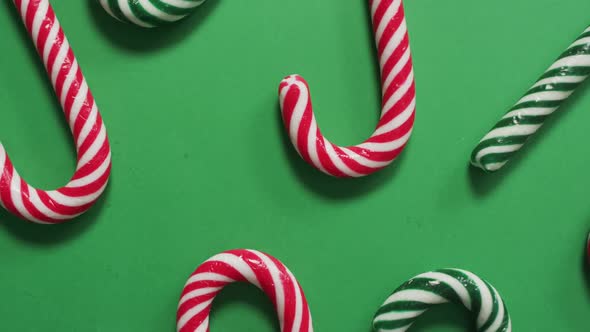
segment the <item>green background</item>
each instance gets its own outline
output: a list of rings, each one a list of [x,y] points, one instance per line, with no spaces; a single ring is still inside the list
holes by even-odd
[[[284,261],[296,275],[309,299],[316,331],[369,332],[372,315],[385,298],[405,280],[421,272],[442,267],[459,267],[475,272],[495,285],[506,300],[516,331],[588,331],[590,304],[590,284],[584,265],[584,246],[590,222],[589,152],[590,92],[585,86],[508,167],[498,174],[484,175],[467,167],[471,149],[507,108],[517,100],[549,64],[589,23],[590,2],[581,0],[405,1],[414,58],[418,105],[415,131],[408,147],[395,165],[370,177],[353,180],[331,179],[301,161],[288,141],[279,118],[277,87],[282,76],[300,72],[310,83],[320,125],[325,135],[338,144],[357,144],[370,135],[378,118],[379,86],[366,1],[306,0],[210,1],[185,21],[160,30],[144,30],[113,21],[94,1],[53,1],[53,5],[79,60],[105,120],[113,150],[113,174],[106,194],[90,212],[71,224],[54,227],[31,225],[0,212],[0,330],[14,331],[174,331],[177,300],[188,275],[205,259],[223,250],[245,247],[265,251]],[[68,129],[39,60],[10,1],[0,3],[0,102],[2,109],[0,136],[21,175],[34,185],[47,189],[63,185],[73,172],[76,158]],[[270,301],[252,287],[232,286],[215,302],[212,331],[279,331]],[[428,313],[412,331],[473,331],[473,317],[454,305]]]

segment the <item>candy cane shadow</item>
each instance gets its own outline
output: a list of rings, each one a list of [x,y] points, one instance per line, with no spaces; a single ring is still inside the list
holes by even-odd
[[[210,330],[222,330],[221,326],[216,328],[216,318],[233,316],[234,320],[236,318],[232,311],[238,308],[248,307],[248,310],[253,312],[259,317],[265,321],[268,330],[279,331],[280,327],[275,311],[271,302],[262,291],[251,285],[244,283],[236,283],[227,285],[219,295],[215,298],[210,315],[213,328]],[[242,326],[242,330],[247,329],[247,326]]]
[[[51,246],[60,245],[77,238],[82,234],[90,229],[97,219],[99,219],[103,210],[104,202],[109,199],[110,193],[110,186],[107,187],[101,197],[88,212],[74,219],[61,224],[53,225],[41,225],[22,220],[14,216],[3,209],[0,210],[0,228],[4,228],[5,230],[16,238],[27,243],[40,246]]]
[[[576,107],[580,98],[588,88],[588,83],[579,88],[582,93],[574,94],[562,105],[560,109],[551,116],[535,136],[530,138],[522,149],[501,169],[492,173],[487,173],[480,169],[468,164],[467,174],[470,182],[472,191],[476,196],[481,197],[485,196],[492,192],[520,166],[522,159],[526,157],[529,153],[534,154],[537,147],[547,136],[542,133],[552,131],[554,126],[558,123],[565,113],[580,112],[580,107]],[[478,142],[474,141],[474,144]]]
[[[407,153],[411,153],[410,148],[411,138],[401,154],[388,166],[370,175],[358,178],[336,178],[323,173],[307,163],[302,159],[294,148],[287,134],[283,133],[281,136],[283,148],[293,172],[305,185],[310,190],[314,193],[320,195],[333,199],[352,199],[387,185],[389,181],[393,181]],[[284,132],[284,124],[282,118],[280,104],[277,103],[276,110],[278,124]]]
[[[172,23],[169,25],[150,29],[142,28],[132,24],[121,22],[110,16],[96,0],[87,1],[89,10],[96,26],[116,46],[134,52],[150,51],[166,47],[179,42],[194,33],[198,26],[215,8],[219,2],[214,0],[207,1],[187,17],[177,22]]]
[[[585,238],[584,240],[582,260],[582,273],[584,278],[586,282],[586,288],[587,294],[590,298],[590,249],[588,246],[588,238]]]

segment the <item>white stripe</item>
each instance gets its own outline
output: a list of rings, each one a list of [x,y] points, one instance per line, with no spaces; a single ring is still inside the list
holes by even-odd
[[[423,278],[434,279],[442,282],[452,288],[454,292],[458,295],[461,300],[463,305],[471,311],[472,307],[471,299],[469,293],[463,284],[459,281],[453,277],[447,274],[439,272],[429,272],[420,275],[415,278]]]
[[[377,128],[372,137],[374,137],[382,134],[387,133],[398,128],[407,122],[415,112],[416,104],[416,100],[414,97],[404,110],[385,124]]]
[[[254,272],[248,264],[240,257],[232,254],[226,253],[221,253],[207,260],[206,262],[219,262],[224,263],[230,266],[235,269],[250,283],[254,285],[259,288],[262,288]]]
[[[178,7],[179,8],[188,9],[196,7],[204,3],[205,1],[206,0],[201,0],[197,1],[193,0],[163,0],[163,2],[172,6]]]
[[[325,150],[329,158],[338,170],[350,177],[359,177],[363,175],[354,171],[347,166],[342,160],[341,156],[338,154],[334,148],[334,145],[330,142],[324,137],[324,144]],[[345,154],[344,158],[349,158]]]
[[[49,3],[46,1],[40,1],[38,7],[37,11],[35,14],[32,26],[32,30],[31,33],[33,41],[35,44],[36,47],[37,45],[39,32],[42,24],[44,21],[45,17],[47,14]]]
[[[50,53],[54,46],[56,46],[56,41],[58,34],[60,26],[56,16],[55,18],[54,16],[54,21],[48,34],[47,41],[46,39],[45,44],[43,48],[43,63],[47,69],[49,58]]]
[[[99,132],[95,140],[84,154],[80,156],[78,161],[76,170],[78,170],[88,163],[96,156],[103,145],[107,139],[106,133],[106,129],[103,123]]]
[[[557,68],[568,67],[582,66],[586,67],[590,66],[590,55],[574,55],[560,59],[553,64],[551,66],[548,70],[552,70]]]
[[[407,32],[406,18],[403,18],[401,23],[398,29],[394,33],[388,41],[386,46],[383,51],[381,55],[380,62],[380,67],[383,68],[386,63],[393,53],[401,43],[405,36]]]
[[[14,168],[12,180],[10,186],[10,196],[13,204],[16,210],[24,217],[28,220],[38,223],[45,223],[33,217],[25,207],[22,198],[21,179],[17,171]]]
[[[288,268],[286,268],[287,274],[291,280],[295,287],[295,311],[293,319],[293,323],[292,332],[299,332],[303,319],[303,292],[301,288],[297,282],[294,276]]]
[[[97,106],[95,102],[93,102],[92,108],[81,130],[76,143],[76,149],[78,150],[82,145],[83,144],[90,133],[93,127],[97,124],[98,118],[98,110]]]
[[[179,20],[185,16],[187,15],[172,15],[162,11],[153,5],[150,1],[146,0],[138,0],[138,4],[143,7],[143,9],[151,15],[155,16],[159,19],[166,21],[171,22]]]
[[[209,281],[207,280],[214,281],[227,283],[231,283],[236,281],[232,279],[227,276],[217,273],[211,272],[202,272],[204,273],[200,273],[192,275],[187,281],[185,285],[185,287],[193,283],[201,281]]]
[[[135,16],[130,7],[130,2],[127,0],[118,0],[118,3],[120,8],[122,12],[125,16],[128,19],[133,23],[143,27],[154,27],[154,26],[141,20]]]
[[[395,140],[389,142],[379,143],[370,142],[366,143],[363,143],[357,146],[360,148],[368,149],[377,152],[387,152],[392,151],[398,149],[406,144],[410,137],[412,132],[411,128],[406,134],[399,138]]]
[[[534,134],[542,125],[540,124],[530,125],[532,124],[515,124],[505,127],[497,128],[489,132],[480,142],[488,139],[493,138],[512,136],[526,136]]]
[[[383,305],[386,305],[394,302],[403,301],[410,301],[421,302],[432,305],[439,304],[448,303],[447,299],[441,296],[430,291],[410,289],[406,289],[393,294],[387,299]]]
[[[277,310],[280,326],[282,332],[284,324],[285,306],[285,296],[283,286],[283,282],[281,278],[281,274],[278,268],[275,264],[269,257],[262,253],[254,250],[247,250],[250,252],[260,257],[266,266],[271,276],[275,291],[276,299],[276,312]]]
[[[381,118],[390,111],[408,92],[414,81],[414,74],[412,69],[408,75],[408,76],[402,84],[388,99],[383,106]]]
[[[516,105],[527,102],[532,101],[536,102],[553,101],[560,101],[564,100],[570,96],[574,92],[573,91],[545,91],[529,94],[525,96],[518,101]]]
[[[407,64],[410,60],[411,58],[411,54],[409,46],[404,52],[404,53],[398,60],[398,61],[391,70],[384,82],[383,84],[382,91],[382,96],[384,95],[387,90],[388,90],[390,85],[392,82]]]
[[[590,37],[586,37],[575,41],[569,48],[581,45],[590,45]]]
[[[419,310],[415,311],[393,311],[381,314],[374,318],[374,322],[392,321],[413,318],[415,318],[427,311],[425,310]]]
[[[535,83],[532,88],[534,88],[543,85],[549,84],[568,83],[580,83],[585,80],[588,76],[575,76],[571,75],[573,76],[554,76],[543,79]]]
[[[478,327],[482,327],[492,314],[493,306],[493,299],[491,294],[488,288],[482,280],[477,276],[470,272],[466,271],[461,271],[469,277],[477,287],[479,291],[481,298],[481,305],[480,310],[478,314],[477,323]]]
[[[177,324],[177,328],[179,332],[184,326],[184,325],[206,308],[209,307],[213,300],[212,298],[211,300],[205,301],[195,306],[188,310],[178,319]]]
[[[20,10],[21,16],[23,20],[24,23],[26,19],[26,17],[27,9],[29,4],[29,0],[23,0],[21,4],[21,6]]]
[[[49,191],[46,192],[48,196],[59,204],[64,205],[70,207],[77,207],[88,204],[96,200],[102,193],[106,187],[106,183],[98,190],[90,194],[85,196],[75,197],[67,196],[61,193],[57,190]]]
[[[67,56],[69,48],[69,44],[67,38],[64,37],[63,41],[56,57],[55,58],[52,69],[51,70],[51,82],[55,88],[56,84],[57,77],[64,65],[65,60]]]
[[[179,306],[180,306],[189,300],[200,296],[216,292],[222,289],[224,287],[203,287],[205,288],[200,288],[187,293],[181,298],[179,302]]]
[[[517,118],[516,121],[520,118],[526,116],[543,116],[552,114],[559,107],[530,107],[532,108],[519,109],[509,112],[501,118],[503,119],[512,118]]]
[[[70,90],[72,83],[76,77],[76,74],[78,70],[78,63],[76,59],[74,57],[74,60],[65,78],[62,88],[60,99],[60,103],[62,106],[62,108],[65,108],[65,104],[67,96]]]
[[[78,91],[74,99],[74,101],[70,110],[69,118],[69,122],[70,128],[73,128],[83,105],[88,105],[87,99],[88,95],[88,91],[89,89],[85,79],[82,79],[82,81]]]
[[[487,147],[479,151],[478,152],[475,157],[475,160],[481,163],[482,158],[486,156],[486,155],[500,153],[508,153],[516,151],[520,149],[523,145],[524,144],[514,144],[512,145],[496,145]]]
[[[386,10],[381,20],[379,25],[375,31],[375,37],[377,44],[382,37],[383,33],[393,18],[399,11],[401,7],[401,0],[394,0]],[[374,9],[376,11],[377,7],[382,1],[374,1],[375,7]],[[374,18],[374,10],[371,16]]]
[[[104,160],[99,167],[98,167],[89,174],[81,178],[74,180],[70,181],[66,186],[68,188],[77,188],[86,186],[92,183],[104,175],[111,163],[111,151],[108,155]]]

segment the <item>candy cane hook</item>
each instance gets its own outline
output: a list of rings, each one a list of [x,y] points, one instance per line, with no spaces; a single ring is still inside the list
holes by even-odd
[[[373,327],[375,332],[401,331],[407,331],[417,319],[431,307],[451,302],[462,305],[475,314],[478,332],[512,332],[511,320],[505,304],[497,290],[489,283],[472,273],[467,271],[456,269],[442,269],[419,275],[411,279],[398,288],[381,306],[374,318]]]
[[[546,119],[560,107],[590,75],[590,27],[588,27],[574,42],[549,68],[524,96],[502,118],[492,129],[489,133],[484,136],[472,152],[471,164],[485,171],[496,171],[502,168],[524,145],[541,127]]]
[[[187,16],[197,7],[205,2],[205,0],[98,0],[107,13],[121,21],[134,24],[146,28],[152,28],[180,20]]]
[[[309,88],[305,80],[297,75],[289,76],[281,82],[279,90],[282,115],[286,129],[294,146],[303,159],[324,173],[338,177],[356,177],[365,176],[387,166],[401,153],[410,137],[415,117],[415,89],[413,69],[406,23],[402,0],[369,0],[381,72],[382,100],[381,116],[375,131],[371,137],[359,145],[347,147],[340,147],[328,141],[320,131],[313,112]]]
[[[214,256],[203,263],[189,278],[182,293],[177,312],[177,332],[209,332],[209,316],[213,300],[227,284],[238,282],[246,282],[254,285],[263,290],[269,297],[273,303],[278,314],[281,331],[286,332],[313,332],[312,321],[307,301],[301,287],[291,272],[277,259],[269,255],[253,250],[245,250],[241,249],[228,251]]]
[[[13,0],[44,64],[72,132],[78,154],[76,171],[68,184],[56,190],[46,191],[34,188],[25,182],[14,168],[3,147],[0,143],[0,165],[2,169],[0,180],[0,202],[2,206],[15,215],[33,222],[54,224],[67,221],[87,211],[103,192],[107,184],[111,167],[111,154],[105,127],[90,90],[55,14],[48,0]]]

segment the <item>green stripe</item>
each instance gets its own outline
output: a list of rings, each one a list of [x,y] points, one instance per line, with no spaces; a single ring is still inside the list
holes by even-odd
[[[388,321],[384,321],[374,322],[373,326],[375,331],[376,330],[384,329],[387,330],[391,330],[407,326],[415,322],[415,318],[408,318],[406,319],[394,320]]]
[[[506,136],[494,137],[483,141],[479,143],[472,153],[471,159],[473,163],[479,163],[476,159],[477,154],[482,150],[489,147],[496,146],[517,145],[521,145],[525,143],[528,139],[530,135],[515,135],[513,136]]]
[[[516,151],[511,151],[513,152],[492,153],[484,155],[481,159],[479,163],[482,165],[488,165],[490,164],[504,162],[508,160]]]
[[[534,87],[527,91],[526,95],[533,94],[531,93],[546,92],[568,92],[573,90],[578,87],[581,83],[547,83],[549,84],[544,84]]]
[[[561,76],[586,76],[590,75],[590,67],[582,66],[567,66],[553,69],[548,71],[541,76],[540,80],[552,77]]]
[[[523,115],[521,116],[516,116],[502,119],[496,123],[496,125],[491,129],[494,130],[500,128],[513,126],[524,125],[535,125],[542,124],[546,119],[549,115],[537,115],[533,116],[527,115]]]
[[[157,26],[168,22],[160,19],[148,13],[139,3],[135,3],[134,5],[130,5],[131,11],[132,11],[134,16],[135,16],[142,21],[149,24]]]
[[[538,108],[556,108],[560,106],[563,102],[563,100],[531,100],[533,101],[528,101],[520,103],[514,106],[510,109],[508,113],[512,111],[535,107]]]
[[[121,10],[118,4],[118,1],[116,0],[107,0],[108,5],[111,10],[111,11],[116,17],[122,21],[129,22],[130,22]]]
[[[182,8],[171,5],[161,0],[149,0],[154,6],[155,7],[164,12],[173,15],[183,15],[183,16],[187,14],[191,11],[195,9],[193,8]],[[192,1],[195,2],[197,1]]]
[[[494,291],[490,284],[485,281],[484,282],[488,290],[491,295],[493,303],[492,310],[492,311],[488,319],[483,325],[478,327],[480,331],[487,331],[489,328],[494,322],[498,315],[499,311],[499,303]]]
[[[566,57],[577,55],[586,55],[590,53],[590,44],[582,44],[571,47],[561,54],[559,58],[557,59],[562,59]]]
[[[431,305],[427,303],[416,301],[394,301],[396,302],[389,303],[380,307],[374,317],[376,317],[382,314],[387,313],[394,311],[417,311],[424,310],[428,309]]]

